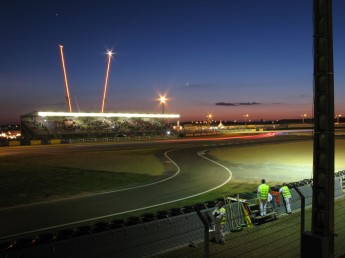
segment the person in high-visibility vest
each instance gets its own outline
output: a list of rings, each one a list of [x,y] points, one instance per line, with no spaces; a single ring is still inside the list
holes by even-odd
[[[222,206],[224,206],[224,202],[223,201],[219,201],[216,208],[212,213],[212,214],[214,218],[214,232],[215,242],[219,243],[220,244],[224,244],[225,240],[224,238],[225,234],[224,231],[224,227],[226,223],[226,209]]]
[[[279,191],[282,195],[284,199],[285,203],[286,206],[287,214],[291,214],[291,207],[290,203],[291,193],[287,185],[283,184],[283,185],[280,189]]]
[[[268,197],[270,187],[266,184],[265,179],[262,179],[261,184],[258,188],[257,191],[257,197],[259,200],[260,210],[260,214],[261,216],[265,216],[267,212],[266,213]]]

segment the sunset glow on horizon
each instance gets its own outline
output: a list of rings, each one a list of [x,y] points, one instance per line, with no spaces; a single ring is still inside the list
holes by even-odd
[[[15,2],[5,1],[0,11],[4,40],[1,47],[0,84],[2,91],[0,99],[0,124],[19,123],[21,115],[40,110],[53,111],[123,113],[172,113],[181,115],[181,121],[204,120],[208,114],[213,114],[213,120],[246,122],[253,121],[272,121],[284,119],[312,119],[314,114],[313,69],[313,0],[280,2],[274,1],[264,5],[257,0],[239,1],[203,1],[198,4],[188,1],[166,1],[154,0],[142,1],[86,2],[82,5],[63,0],[41,3],[38,7],[27,1]],[[345,113],[345,60],[345,32],[343,28],[345,21],[345,1],[333,0],[334,93],[335,115]],[[157,101],[157,92],[169,98],[165,103]],[[19,44],[24,51],[17,51]],[[60,73],[63,65],[63,77]],[[108,56],[105,62],[104,53]]]

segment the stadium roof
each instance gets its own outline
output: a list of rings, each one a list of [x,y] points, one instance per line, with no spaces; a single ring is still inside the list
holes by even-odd
[[[180,118],[180,114],[154,114],[132,113],[95,113],[89,112],[91,113],[77,112],[44,112],[39,111],[28,114],[29,116],[52,117],[106,117],[111,118],[109,117],[128,118],[176,118]]]

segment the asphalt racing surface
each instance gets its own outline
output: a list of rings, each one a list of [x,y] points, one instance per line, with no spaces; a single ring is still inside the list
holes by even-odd
[[[20,236],[26,234],[73,225],[77,223],[88,222],[99,219],[103,219],[137,210],[142,210],[144,214],[146,208],[154,207],[192,197],[218,188],[230,181],[235,171],[207,157],[207,151],[216,148],[221,147],[258,144],[311,139],[311,137],[289,136],[269,134],[265,135],[234,137],[173,140],[165,141],[134,143],[94,144],[46,146],[25,146],[21,148],[1,148],[0,153],[5,152],[10,155],[22,155],[26,152],[52,155],[56,152],[81,151],[96,150],[100,152],[118,148],[141,146],[146,145],[147,147],[160,145],[166,147],[165,154],[167,161],[175,165],[176,171],[158,182],[133,188],[75,198],[33,204],[1,209],[0,216],[1,239]]]

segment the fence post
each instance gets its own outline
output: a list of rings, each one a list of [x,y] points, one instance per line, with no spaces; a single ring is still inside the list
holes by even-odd
[[[194,208],[197,213],[197,214],[204,225],[204,258],[209,258],[209,225],[205,218],[198,208]]]
[[[305,229],[305,198],[304,196],[298,188],[297,186],[294,186],[294,188],[297,192],[299,195],[301,199],[301,234],[304,233]]]

